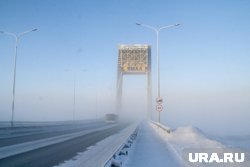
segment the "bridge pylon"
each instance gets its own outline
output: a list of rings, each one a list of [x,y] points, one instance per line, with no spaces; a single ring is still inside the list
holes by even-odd
[[[150,45],[142,44],[135,44],[133,45],[119,45],[118,48],[118,62],[117,77],[117,81],[116,102],[116,109],[118,113],[118,115],[122,108],[122,101],[123,83],[123,79],[124,75],[146,75],[147,79],[147,115],[148,119],[152,119],[152,92],[151,63],[151,49]]]

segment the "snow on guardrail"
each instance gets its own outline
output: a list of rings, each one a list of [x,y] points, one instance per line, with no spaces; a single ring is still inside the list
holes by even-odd
[[[168,133],[171,133],[171,129],[168,127],[162,124],[157,122],[152,121],[150,122],[158,127],[160,127],[160,128]]]
[[[136,128],[125,141],[126,142],[121,143],[121,144],[117,150],[113,153],[113,156],[108,159],[105,163],[104,167],[118,167],[122,166],[122,163],[128,159],[125,158],[128,158],[128,153],[137,136],[138,130],[138,128]]]

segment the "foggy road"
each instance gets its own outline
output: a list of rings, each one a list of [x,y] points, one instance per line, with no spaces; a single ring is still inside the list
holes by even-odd
[[[60,135],[72,133],[85,130],[88,130],[104,126],[107,124],[105,122],[101,121],[96,122],[96,121],[89,122],[83,121],[84,122],[78,121],[80,122],[75,121],[77,122],[64,123],[49,125],[35,125],[26,126],[22,126],[11,128],[10,127],[0,128],[0,147],[7,146],[20,143],[26,142],[34,140],[46,138]]]
[[[5,153],[7,157],[0,157],[0,166],[26,166],[24,167],[33,166],[52,166],[56,165],[77,155],[77,152],[82,152],[88,147],[93,145],[99,141],[119,131],[124,128],[127,124],[107,124],[101,121],[99,122],[79,123],[71,124],[43,126],[38,126],[20,127],[12,129],[1,129],[0,132],[1,136],[0,143],[1,143],[0,150],[1,155],[0,156],[4,156]],[[22,149],[19,149],[21,145]],[[17,152],[15,155],[15,150]]]

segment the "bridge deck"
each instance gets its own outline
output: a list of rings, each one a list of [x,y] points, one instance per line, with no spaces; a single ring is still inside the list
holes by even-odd
[[[140,127],[135,145],[131,149],[128,161],[127,160],[126,166],[133,167],[143,166],[144,167],[150,167],[154,166],[161,167],[177,167],[181,166],[177,159],[170,150],[167,143],[160,138],[159,136],[151,126],[150,127],[148,123],[143,123]]]

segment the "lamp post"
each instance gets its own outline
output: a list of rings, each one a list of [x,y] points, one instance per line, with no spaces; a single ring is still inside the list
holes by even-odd
[[[75,112],[76,98],[76,84],[75,73],[74,76],[74,94],[73,103],[74,101],[73,108],[73,121],[75,121]]]
[[[159,50],[159,35],[160,31],[164,29],[173,27],[178,26],[181,24],[177,24],[169,25],[158,28],[148,25],[139,23],[136,23],[136,25],[140,26],[153,30],[156,34],[156,42],[157,58],[157,83],[158,87],[157,94],[157,98],[160,102],[161,103],[157,103],[161,105],[162,101],[162,99],[160,95],[160,66],[159,61],[160,63]],[[158,113],[158,121],[160,124],[160,110],[162,110],[162,107],[160,107]]]
[[[25,31],[21,33],[17,34],[9,32],[1,31],[0,32],[2,34],[9,35],[15,38],[15,48],[14,63],[13,78],[13,89],[12,104],[12,111],[11,126],[12,128],[14,125],[14,117],[15,101],[15,90],[16,74],[16,67],[17,55],[17,51],[18,43],[21,37],[26,34],[33,31],[35,31],[38,29],[30,29],[32,30]]]

